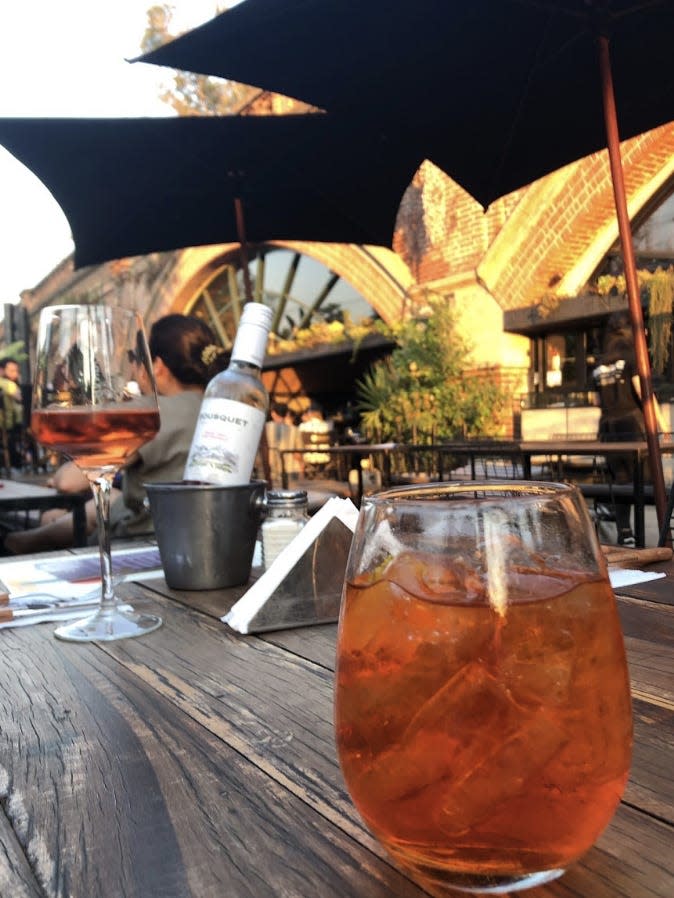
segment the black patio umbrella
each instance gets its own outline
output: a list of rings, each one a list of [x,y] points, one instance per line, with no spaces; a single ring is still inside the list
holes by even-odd
[[[62,208],[72,229],[77,267],[164,250],[226,242],[257,242],[276,239],[391,245],[400,200],[423,157],[399,141],[391,146],[381,134],[368,132],[356,143],[335,117],[323,115],[123,119],[0,118],[0,143],[44,182]]]
[[[615,98],[619,101],[621,138],[628,138],[674,119],[674,67],[671,63],[671,39],[674,32],[673,0],[414,0],[282,0],[245,0],[241,4],[138,60],[185,70],[226,77],[304,100],[334,113],[349,110],[355,133],[371,119],[390,133],[414,135],[424,156],[435,162],[485,206],[496,198],[608,145],[620,231],[658,516],[662,526],[666,503],[650,369],[621,166]]]

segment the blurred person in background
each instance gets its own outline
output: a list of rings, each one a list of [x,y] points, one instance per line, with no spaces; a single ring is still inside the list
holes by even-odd
[[[331,424],[324,417],[322,410],[316,403],[312,402],[303,414],[299,427],[305,449],[309,448],[318,450],[330,447]],[[330,455],[324,452],[314,451],[305,454],[305,462],[318,470],[330,462]]]
[[[14,358],[5,358],[0,364],[0,389],[2,393],[2,408],[3,424],[6,440],[6,446],[9,456],[11,467],[21,468],[23,464],[24,410],[22,392],[20,382],[20,366]]]
[[[288,488],[294,488],[304,474],[304,461],[301,452],[303,445],[303,439],[298,427],[294,423],[292,416],[286,404],[275,402],[271,405],[270,420],[266,422],[265,431],[268,449],[271,484],[275,489],[283,486],[283,472],[285,468]],[[294,452],[281,455],[284,450],[295,450]]]
[[[603,351],[592,373],[598,395],[601,411],[598,435],[599,441],[615,443],[645,440],[646,435],[640,384],[637,369],[632,327],[628,311],[622,310],[609,315],[603,338]],[[635,546],[635,539],[631,524],[631,503],[617,500],[614,504],[618,545]],[[630,452],[623,454],[607,454],[607,464],[612,480],[617,484],[633,484],[633,456]],[[665,432],[667,428],[659,404],[654,399],[656,416],[659,432]],[[644,481],[650,480],[647,468],[644,472]]]

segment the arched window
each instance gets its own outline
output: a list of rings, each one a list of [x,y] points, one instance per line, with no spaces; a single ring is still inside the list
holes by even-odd
[[[284,248],[262,246],[248,265],[251,284],[252,299],[269,305],[274,311],[272,331],[282,338],[289,338],[298,330],[308,327],[318,321],[344,321],[346,317],[353,322],[377,316],[373,309],[348,281],[308,255]],[[203,317],[218,335],[223,345],[229,347],[234,336],[246,294],[243,271],[237,254],[224,260],[222,266],[214,271],[185,312]]]

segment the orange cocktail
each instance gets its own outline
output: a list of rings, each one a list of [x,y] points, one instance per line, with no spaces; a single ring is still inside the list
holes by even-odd
[[[611,818],[625,786],[630,761],[631,711],[624,651],[614,598],[602,564],[587,564],[588,552],[574,568],[571,556],[546,561],[521,532],[521,518],[514,537],[500,514],[502,542],[466,538],[465,527],[452,539],[451,510],[432,540],[419,540],[425,508],[396,533],[394,511],[382,516],[387,532],[387,552],[378,554],[376,528],[364,542],[375,566],[353,560],[368,524],[356,534],[340,622],[336,699],[337,742],[341,766],[350,793],[364,820],[401,866],[423,882],[476,890],[520,888],[553,879],[590,847]]]

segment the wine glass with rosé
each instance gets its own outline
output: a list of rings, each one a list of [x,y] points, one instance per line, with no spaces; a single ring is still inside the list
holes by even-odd
[[[631,701],[622,635],[608,573],[584,503],[578,489],[563,483],[501,482],[437,484],[393,489],[365,498],[350,552],[339,625],[335,700],[336,742],[345,783],[362,817],[396,863],[435,896],[465,892],[504,894],[546,883],[558,877],[593,844],[614,814],[627,780],[632,742]]]
[[[63,305],[43,308],[39,321],[31,421],[31,428],[37,441],[64,454],[77,464],[91,484],[96,507],[102,581],[101,603],[97,611],[83,619],[59,627],[54,634],[59,638],[72,641],[107,641],[142,635],[159,627],[163,621],[155,615],[121,609],[113,588],[110,537],[110,493],[114,475],[132,457],[136,450],[155,436],[159,428],[159,410],[151,360],[140,315],[133,311],[99,305]],[[136,386],[137,365],[145,368],[150,389],[143,396]]]

